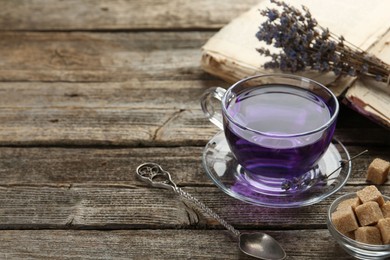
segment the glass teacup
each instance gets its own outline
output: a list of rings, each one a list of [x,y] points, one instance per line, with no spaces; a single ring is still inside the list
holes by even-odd
[[[274,74],[253,76],[239,81],[226,90],[219,87],[208,89],[201,98],[202,109],[211,122],[223,130],[228,144],[233,155],[249,179],[264,190],[279,192],[283,190],[283,185],[300,179],[304,179],[303,183],[310,183],[310,179],[318,177],[315,173],[317,163],[326,151],[332,139],[335,128],[339,107],[338,101],[334,94],[327,88],[319,83],[307,78],[291,75]],[[222,114],[216,112],[211,97],[221,100]]]

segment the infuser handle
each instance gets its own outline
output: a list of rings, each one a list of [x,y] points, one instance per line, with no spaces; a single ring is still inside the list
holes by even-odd
[[[216,112],[212,101],[212,97],[220,101],[222,101],[222,99],[226,91],[224,88],[218,87],[213,87],[208,89],[202,94],[201,99],[201,106],[204,113],[209,120],[215,125],[222,130],[223,130],[222,114],[220,112]]]
[[[218,221],[222,225],[236,236],[238,237],[241,233],[233,227],[233,226],[229,224],[216,213],[208,207],[202,202],[197,199],[190,194],[181,189],[175,184],[171,178],[170,174],[162,168],[159,164],[149,162],[139,165],[136,171],[138,178],[143,181],[154,187],[163,188],[171,190],[177,194],[182,198],[192,202],[193,203],[202,210],[207,213]]]
[[[171,178],[170,173],[162,169],[160,165],[151,162],[147,162],[142,164],[137,167],[136,172],[139,179],[145,182],[154,187],[161,188],[169,189],[170,190],[175,191],[177,190],[177,186],[176,185]]]

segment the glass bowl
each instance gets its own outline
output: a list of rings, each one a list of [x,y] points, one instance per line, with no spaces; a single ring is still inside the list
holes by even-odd
[[[348,193],[338,198],[332,203],[328,209],[327,216],[327,226],[330,233],[335,239],[342,248],[349,254],[356,258],[361,259],[385,259],[390,257],[390,245],[373,245],[359,242],[348,237],[337,231],[331,220],[331,214],[336,210],[339,203],[347,199],[356,197],[356,193],[354,192],[352,193]],[[390,197],[383,195],[384,201],[390,200]]]

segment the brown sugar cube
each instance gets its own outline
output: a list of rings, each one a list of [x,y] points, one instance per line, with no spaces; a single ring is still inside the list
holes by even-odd
[[[378,184],[377,185],[385,183],[386,180],[388,175],[390,166],[390,162],[377,158],[372,161],[373,162],[369,165],[367,173],[367,177],[366,179],[374,184]]]
[[[355,236],[354,232],[356,231],[351,231],[346,233],[343,235],[347,236],[347,237],[352,239],[355,240]]]
[[[363,204],[369,201],[374,201],[378,203],[379,205],[383,205],[384,204],[384,200],[382,195],[378,189],[373,185],[369,185],[371,186],[368,186],[363,189],[356,192],[357,195]]]
[[[385,219],[386,218],[390,218],[390,201],[388,201],[381,206],[382,213]]]
[[[336,210],[341,210],[347,207],[352,207],[353,210],[358,206],[361,204],[360,199],[358,197],[354,197],[356,198],[347,199],[339,203],[339,205],[338,205]]]
[[[370,202],[363,203],[363,204],[356,207],[355,212],[361,226],[366,226],[376,224],[379,220],[379,219],[383,218],[383,214],[377,202],[372,201],[368,201]]]
[[[381,235],[380,231],[377,227],[373,226],[367,226],[365,227],[360,227],[354,231],[355,236],[355,240],[360,242],[370,244],[381,245],[382,243]]]
[[[345,234],[351,231],[356,230],[359,226],[354,213],[352,209],[352,207],[347,207],[342,210],[339,210],[332,213],[331,218],[333,224],[337,230],[341,233]]]
[[[378,227],[381,233],[383,244],[390,244],[390,218],[387,218],[379,220],[377,227]]]

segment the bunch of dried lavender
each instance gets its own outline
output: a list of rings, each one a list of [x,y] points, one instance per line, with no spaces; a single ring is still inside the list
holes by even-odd
[[[369,54],[345,40],[343,36],[338,36],[332,33],[326,28],[321,27],[312,16],[308,8],[302,6],[303,11],[289,5],[282,1],[274,0],[270,1],[283,10],[281,12],[274,8],[260,11],[262,15],[267,17],[266,21],[262,23],[256,36],[260,41],[264,41],[269,45],[283,49],[279,54],[271,53],[267,48],[258,48],[257,50],[260,54],[271,57],[271,61],[263,65],[267,68],[280,68],[281,70],[293,72],[302,71],[309,68],[323,72],[333,71],[337,75],[344,73],[351,76],[364,75],[373,77],[377,80],[389,83],[390,75],[390,66],[374,56]]]

